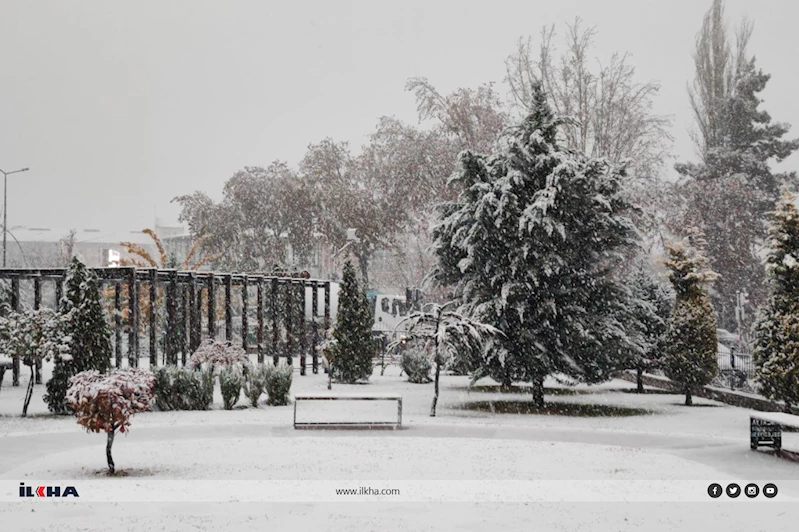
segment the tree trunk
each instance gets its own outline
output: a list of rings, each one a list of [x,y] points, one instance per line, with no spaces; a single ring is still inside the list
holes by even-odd
[[[685,406],[692,406],[692,396],[691,389],[687,387],[685,391],[686,395],[685,402]]]
[[[332,389],[332,367],[329,363],[328,368],[328,380],[327,389],[330,390]]]
[[[369,285],[368,273],[369,257],[368,251],[361,253],[355,253],[358,260],[360,272],[362,277],[363,286],[364,290],[368,289]]]
[[[112,456],[112,452],[111,452],[115,434],[115,429],[107,433],[107,437],[106,454],[109,471],[111,475],[115,474],[115,465]]]
[[[431,408],[431,417],[435,417],[436,413],[436,408],[439,395],[439,386],[441,363],[439,351],[439,335],[435,334],[434,351],[435,370],[434,389],[434,396]],[[442,313],[442,309],[440,306],[437,311],[436,324],[436,331],[437,333],[441,324]]]
[[[643,374],[643,369],[639,368],[637,370],[636,380],[637,384],[637,393],[641,394],[645,393],[642,376]]]
[[[500,384],[502,391],[511,391],[513,382],[510,372],[503,372],[502,376],[502,381]]]
[[[533,378],[532,384],[533,402],[536,407],[541,408],[545,407],[544,394],[544,387],[543,385],[544,381],[543,377],[538,376]]]
[[[23,408],[22,417],[26,417],[28,408],[32,397],[33,390],[35,379],[35,363],[31,367],[31,374],[26,393]]]
[[[436,413],[436,408],[439,395],[439,381],[441,364],[436,356],[436,363],[434,385],[434,396],[431,409],[430,417],[435,417]]]

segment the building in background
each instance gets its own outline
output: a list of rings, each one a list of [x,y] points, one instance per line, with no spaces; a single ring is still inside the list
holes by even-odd
[[[15,226],[9,229],[7,240],[7,268],[52,268],[65,267],[73,255],[80,257],[89,267],[100,267],[119,266],[120,261],[130,258],[121,242],[130,242],[136,244],[151,253],[157,254],[156,247],[152,239],[141,231],[106,231],[97,228],[69,229]]]

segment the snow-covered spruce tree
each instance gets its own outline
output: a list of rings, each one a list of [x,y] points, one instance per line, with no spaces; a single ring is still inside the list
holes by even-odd
[[[625,250],[635,242],[635,229],[627,214],[633,209],[620,193],[624,168],[567,150],[557,141],[558,127],[564,122],[554,116],[540,87],[535,88],[532,111],[519,126],[509,129],[500,140],[497,153],[489,158],[466,151],[461,156],[461,169],[452,177],[464,190],[456,201],[441,206],[441,218],[433,228],[434,248],[439,262],[431,277],[441,284],[451,286],[471,318],[498,328],[504,335],[492,342],[479,370],[506,385],[513,381],[532,381],[534,402],[543,407],[543,380],[549,374],[560,373],[584,382],[603,382],[622,366],[623,355],[630,343],[622,316],[627,313],[628,295],[613,275]]]
[[[760,310],[754,329],[753,341],[754,345],[753,354],[762,393],[773,400],[784,401],[785,411],[791,413],[792,406],[799,405],[799,214],[796,207],[796,197],[787,191],[778,203],[776,209],[772,214],[772,222],[769,229],[769,252],[766,263],[770,281],[770,294],[765,304]]]
[[[643,373],[659,367],[661,362],[662,352],[661,338],[666,328],[666,324],[674,304],[674,297],[670,290],[664,284],[660,282],[652,271],[642,260],[629,274],[627,281],[630,290],[631,312],[631,322],[630,327],[638,337],[637,345],[641,348],[631,350],[629,369],[636,370],[637,393],[644,393],[643,380]]]
[[[667,377],[680,385],[686,396],[685,402],[686,406],[692,406],[692,394],[695,389],[710,383],[718,371],[717,352],[717,322],[713,306],[707,291],[707,285],[719,276],[707,268],[707,260],[702,253],[703,241],[701,234],[697,234],[692,239],[692,243],[667,244],[668,256],[666,264],[670,271],[669,278],[676,296],[675,305],[668,320],[663,338],[663,356],[662,365]]]
[[[335,342],[332,348],[335,352],[333,359],[332,372],[332,378],[342,383],[354,383],[359,381],[368,380],[372,373],[372,363],[375,352],[375,342],[372,337],[372,331],[373,319],[368,300],[357,279],[355,270],[351,262],[347,261],[344,266],[342,283],[340,287],[339,302],[336,325],[333,334]]]
[[[68,414],[72,411],[66,400],[66,393],[71,377],[82,371],[96,370],[103,374],[109,369],[112,350],[110,331],[101,302],[97,277],[75,256],[71,261],[68,270],[64,297],[60,303],[61,307],[60,312],[70,314],[65,325],[65,333],[69,336],[71,357],[67,359],[56,357],[52,378],[47,382],[45,400],[50,411],[57,414]]]

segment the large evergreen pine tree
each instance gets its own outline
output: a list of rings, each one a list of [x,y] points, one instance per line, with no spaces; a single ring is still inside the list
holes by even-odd
[[[799,405],[799,213],[796,206],[796,196],[787,192],[777,205],[769,231],[769,254],[767,260],[767,269],[770,279],[770,296],[760,312],[754,328],[754,359],[759,375],[762,393],[771,399],[784,401],[788,413],[793,405]]]
[[[672,244],[667,246],[669,255],[666,264],[670,271],[670,278],[676,297],[675,306],[670,315],[663,338],[663,366],[666,376],[680,385],[686,397],[685,406],[692,406],[692,394],[697,388],[709,384],[715,376],[718,369],[717,354],[717,319],[706,286],[717,278],[717,274],[706,268],[707,259],[702,254],[704,241],[701,234],[695,233],[691,239],[691,243]]]
[[[51,412],[62,414],[72,413],[65,398],[70,377],[82,371],[97,370],[103,373],[109,369],[112,350],[110,332],[100,298],[98,282],[96,278],[76,256],[71,260],[67,274],[65,295],[61,302],[61,312],[69,313],[69,318],[65,326],[65,332],[70,338],[70,359],[57,358],[51,380],[46,385],[47,390],[45,400]]]
[[[442,284],[452,286],[472,318],[498,328],[505,336],[493,342],[481,370],[505,384],[515,381],[532,382],[535,403],[543,404],[543,378],[552,373],[562,373],[585,382],[605,381],[619,365],[630,343],[623,323],[629,296],[612,275],[620,260],[621,253],[635,242],[634,228],[627,214],[631,208],[621,195],[622,169],[600,159],[591,159],[563,148],[556,140],[560,121],[553,116],[542,89],[537,86],[531,113],[521,124],[504,134],[496,154],[490,157],[463,152],[460,171],[453,177],[464,187],[457,201],[442,206],[442,218],[432,231],[438,265],[432,276]]]
[[[372,337],[373,318],[368,299],[357,278],[355,270],[351,262],[347,261],[344,266],[342,283],[339,291],[338,300],[337,322],[333,333],[335,354],[333,360],[332,377],[342,383],[354,383],[359,381],[368,380],[372,373],[373,358],[375,353],[375,342]]]

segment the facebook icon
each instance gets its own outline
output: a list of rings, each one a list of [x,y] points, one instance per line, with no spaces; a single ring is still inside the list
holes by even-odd
[[[707,490],[709,496],[714,499],[720,497],[722,493],[722,489],[721,485],[717,483],[712,483],[714,484],[710,484]]]

